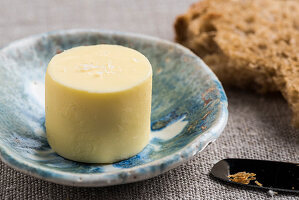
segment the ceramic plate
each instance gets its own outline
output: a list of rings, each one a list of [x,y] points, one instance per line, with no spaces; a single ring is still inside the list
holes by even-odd
[[[127,183],[147,179],[160,174],[186,161],[203,149],[218,137],[226,124],[228,115],[227,106],[227,99],[221,84],[216,77],[203,61],[187,49],[177,44],[152,37],[126,33],[92,30],[66,30],[47,33],[30,37],[14,42],[0,50],[0,153],[2,161],[14,168],[25,173],[42,179],[61,184],[79,186],[103,186]],[[153,88],[151,126],[151,141],[142,152],[132,158],[108,165],[94,164],[87,164],[70,161],[59,156],[48,146],[44,123],[45,119],[44,106],[44,78],[48,62],[57,53],[76,46],[96,44],[116,44],[126,46],[138,50],[148,58],[153,67]]]

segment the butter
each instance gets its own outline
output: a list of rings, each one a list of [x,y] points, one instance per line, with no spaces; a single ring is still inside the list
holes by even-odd
[[[46,130],[48,141],[53,150],[62,156],[71,160],[89,163],[110,163],[131,157],[137,154],[148,144],[150,131],[151,94],[152,86],[152,69],[150,63],[147,58],[140,53],[132,49],[115,45],[96,45],[77,47],[66,51],[53,57],[48,66],[45,79]]]

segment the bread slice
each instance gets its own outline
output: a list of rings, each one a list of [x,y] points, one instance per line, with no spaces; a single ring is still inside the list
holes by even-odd
[[[250,88],[262,93],[277,91],[281,91],[283,95],[288,102],[294,113],[293,123],[299,127],[299,0],[203,0],[191,6],[187,13],[177,17],[175,24],[176,41],[189,48],[202,58],[211,68],[225,85],[231,85],[243,88]]]

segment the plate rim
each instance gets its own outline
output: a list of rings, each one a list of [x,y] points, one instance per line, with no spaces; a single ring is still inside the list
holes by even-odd
[[[107,35],[138,39],[152,41],[156,43],[162,43],[173,46],[176,48],[180,49],[185,53],[191,55],[200,63],[200,67],[204,69],[209,75],[212,80],[216,83],[220,97],[220,101],[218,105],[218,110],[215,119],[212,123],[211,127],[205,130],[183,148],[172,154],[152,162],[130,168],[123,168],[119,171],[100,173],[93,173],[91,174],[64,172],[39,166],[38,164],[31,163],[22,159],[13,157],[7,151],[5,147],[0,146],[0,159],[7,165],[18,171],[31,176],[54,183],[72,186],[89,187],[98,187],[123,184],[140,181],[154,177],[172,169],[188,161],[196,154],[204,150],[207,146],[218,138],[227,124],[228,116],[228,103],[226,95],[221,83],[216,76],[206,64],[201,59],[188,49],[177,43],[155,37],[141,34],[117,31],[94,29],[67,29],[65,30],[61,30],[53,31],[37,34],[14,41],[0,49],[0,55],[11,47],[20,43],[31,41],[50,36],[72,34],[97,33]],[[146,173],[137,169],[149,170]],[[164,166],[166,162],[168,164]]]

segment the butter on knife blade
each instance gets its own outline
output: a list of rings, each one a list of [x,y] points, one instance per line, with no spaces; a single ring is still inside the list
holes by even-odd
[[[292,163],[272,161],[261,160],[245,159],[225,159],[220,161],[214,165],[211,171],[212,176],[224,181],[232,183],[246,186],[278,191],[293,192],[299,192],[299,163]]]

